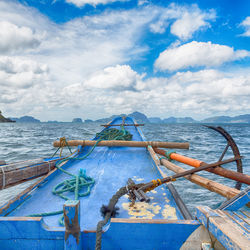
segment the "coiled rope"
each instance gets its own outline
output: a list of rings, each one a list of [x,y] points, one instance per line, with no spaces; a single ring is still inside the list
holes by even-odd
[[[60,165],[64,162],[70,160],[83,160],[87,158],[93,151],[100,141],[105,140],[125,140],[127,141],[132,139],[132,135],[128,131],[124,129],[124,126],[121,126],[121,130],[113,128],[103,130],[102,132],[96,134],[96,142],[94,146],[90,150],[87,154],[82,157],[69,156],[57,162],[55,165],[56,168],[66,174],[73,177],[71,179],[62,181],[53,188],[52,193],[66,200],[71,199],[66,196],[62,193],[69,192],[73,192],[75,195],[75,200],[79,200],[79,197],[83,197],[89,195],[92,188],[95,182],[94,179],[86,175],[86,170],[80,169],[78,175],[73,174],[61,168]],[[51,212],[34,214],[28,215],[28,217],[40,217],[51,216],[63,213],[63,209],[59,211],[55,211]],[[62,155],[62,149],[65,144],[69,149],[71,153],[71,151],[64,136],[60,141],[62,140],[60,155]],[[63,215],[59,219],[59,224],[64,226]],[[53,156],[57,153],[60,148],[60,146],[53,155]],[[84,189],[84,192],[81,190]]]

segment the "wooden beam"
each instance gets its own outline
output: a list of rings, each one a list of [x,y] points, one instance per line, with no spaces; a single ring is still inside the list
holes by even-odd
[[[196,174],[191,174],[193,175],[184,176],[184,178],[185,178],[196,184],[205,188],[212,192],[215,192],[229,199],[233,198],[236,195],[240,193],[240,191],[236,189],[228,187],[224,185],[208,179],[200,176]],[[186,170],[172,163],[165,159],[160,159],[162,165],[163,165],[170,170],[176,173],[181,173],[186,171]]]
[[[150,146],[154,147],[173,148],[185,149],[189,149],[189,143],[185,142],[186,143],[171,142],[151,141],[131,141],[113,140],[104,140],[99,142],[97,146],[107,146],[126,147],[146,147],[150,145]],[[93,140],[68,140],[67,143],[70,146],[80,146],[78,145],[87,146],[94,146],[97,142]],[[60,141],[55,141],[53,144],[54,147],[60,147]],[[65,144],[61,145],[65,147]]]
[[[140,126],[144,126],[144,124],[102,124],[101,126],[107,127],[114,126],[137,126],[135,127]]]
[[[28,196],[27,194],[33,190],[40,184],[44,181],[51,175],[59,169],[55,168],[54,169],[46,174],[33,184],[28,187],[12,199],[5,204],[5,205],[0,208],[0,216],[3,212],[5,216],[5,214],[11,212],[10,209],[14,210],[18,205],[18,201],[21,202],[27,198]],[[61,167],[67,163],[69,161],[66,161],[62,163],[61,162],[60,167]]]
[[[3,167],[4,172],[10,171],[26,167],[33,165],[40,164],[45,162],[43,158],[36,158],[38,159],[34,159],[25,161],[17,162],[9,164],[7,164],[3,166],[0,167],[1,170]]]
[[[80,220],[80,201],[78,200],[67,200],[64,205],[63,208],[65,227],[65,234],[64,249],[67,250],[80,250],[82,245],[81,242]]]
[[[23,181],[43,175],[47,173],[55,168],[55,164],[57,160],[53,160],[55,161],[48,162],[38,165],[15,170],[2,173],[0,173],[0,188],[6,188],[10,186],[11,185],[16,184]]]
[[[250,176],[245,174],[226,169],[220,166],[217,166],[217,167],[206,169],[206,171],[225,177],[233,180],[238,181],[245,184],[250,185]],[[176,153],[172,153],[168,156],[173,160],[175,160],[196,168],[199,167],[206,165],[208,164],[206,163],[196,159],[190,158]],[[156,148],[154,148],[154,151],[159,154],[165,156],[166,156],[166,152],[164,150]]]

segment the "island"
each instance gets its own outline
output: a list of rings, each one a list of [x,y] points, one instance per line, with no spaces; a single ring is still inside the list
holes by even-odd
[[[74,118],[72,121],[72,123],[82,123],[83,122],[81,118]]]
[[[40,120],[33,118],[35,117],[29,116],[23,116],[19,118],[10,118],[13,120],[17,122],[18,123],[40,123]]]
[[[16,122],[8,118],[6,118],[3,116],[1,110],[0,113],[0,121],[1,123],[8,122]]]

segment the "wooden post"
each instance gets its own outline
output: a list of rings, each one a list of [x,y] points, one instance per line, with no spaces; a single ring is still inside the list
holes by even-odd
[[[185,149],[189,149],[189,143],[185,142],[186,143],[172,142],[150,141],[132,141],[112,140],[103,140],[98,143],[97,146],[105,146],[114,147],[112,146],[119,147],[146,147],[150,145],[153,147],[173,148]],[[77,145],[86,146],[94,146],[97,142],[93,140],[68,140],[67,142],[68,146],[79,146]],[[54,141],[53,146],[56,147],[63,147],[66,145],[62,144],[61,146],[60,141]]]
[[[78,200],[68,200],[64,203],[63,210],[64,214],[65,230],[65,234],[64,249],[67,250],[76,250],[81,249],[81,241],[80,220],[80,201]]]

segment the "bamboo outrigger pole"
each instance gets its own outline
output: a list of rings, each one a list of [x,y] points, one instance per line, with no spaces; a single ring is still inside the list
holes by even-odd
[[[155,147],[170,148],[185,149],[189,149],[189,143],[185,142],[186,143],[171,142],[151,141],[132,141],[112,140],[103,140],[98,143],[97,146],[107,146],[126,147],[146,147],[150,145],[150,146]],[[93,146],[95,145],[97,141],[91,140],[68,140],[67,143],[68,146],[77,146],[81,145],[82,146]],[[54,147],[63,147],[67,145],[64,143],[60,143],[60,141],[55,141],[53,144]]]
[[[233,198],[236,195],[240,193],[240,191],[234,188],[231,188],[224,185],[216,182],[195,174],[195,172],[199,172],[213,167],[217,165],[218,165],[218,163],[208,164],[195,169],[187,170],[184,169],[172,163],[165,159],[161,159],[160,161],[162,165],[163,165],[170,170],[176,173],[175,175],[161,179],[150,182],[146,184],[137,190],[142,190],[146,192],[151,190],[158,186],[168,182],[173,181],[177,178],[183,177],[198,185],[199,185],[213,192],[215,192],[229,199]],[[220,164],[225,164],[229,162],[233,162],[234,158],[223,161],[221,161]]]
[[[224,177],[250,185],[250,176],[245,174],[233,171],[220,167],[221,166],[217,166],[213,168],[205,169],[205,170]],[[202,166],[208,165],[208,164],[202,161],[184,156],[176,153],[171,153],[170,155],[169,153],[169,158],[193,167],[198,168]],[[154,151],[159,154],[165,156],[166,156],[166,152],[164,150],[156,148],[154,148]]]

